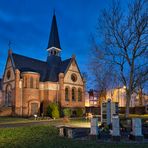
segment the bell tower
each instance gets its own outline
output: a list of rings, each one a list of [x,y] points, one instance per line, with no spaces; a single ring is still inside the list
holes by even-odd
[[[58,31],[56,17],[54,12],[54,14],[52,20],[52,22],[50,34],[47,48],[48,54],[48,56],[60,56],[61,51],[61,47],[60,44]]]

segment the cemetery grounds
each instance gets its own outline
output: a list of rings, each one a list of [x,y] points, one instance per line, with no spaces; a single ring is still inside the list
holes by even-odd
[[[71,120],[67,122],[62,119],[58,120],[54,120],[50,121],[49,122],[48,124],[24,126],[23,127],[5,128],[0,128],[0,148],[42,148],[84,148],[82,147],[89,148],[104,148],[102,147],[109,148],[116,148],[125,147],[132,148],[132,147],[136,148],[141,148],[148,147],[148,144],[144,143],[140,143],[134,142],[130,143],[122,142],[111,142],[103,141],[105,142],[100,142],[93,140],[70,139],[62,137],[59,137],[59,133],[57,128],[55,127],[62,124],[72,126],[77,126],[88,127],[90,124],[90,122],[86,120],[76,119],[71,119]],[[33,119],[31,122],[31,120],[19,118],[0,118],[0,125],[3,124],[10,122],[8,123],[12,124],[25,123],[30,123],[35,121]],[[39,121],[43,123],[45,122],[43,121]]]

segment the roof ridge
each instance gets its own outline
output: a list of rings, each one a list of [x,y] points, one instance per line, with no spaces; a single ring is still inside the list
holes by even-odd
[[[64,62],[72,59],[73,58],[69,58],[62,61],[63,62]]]
[[[13,55],[21,56],[25,58],[26,58],[34,60],[41,62],[47,63],[46,62],[46,61],[39,60],[35,58],[33,58],[26,56],[15,53],[12,53],[12,55],[15,54]]]

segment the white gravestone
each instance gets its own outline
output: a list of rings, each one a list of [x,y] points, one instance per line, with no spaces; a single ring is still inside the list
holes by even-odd
[[[107,103],[105,102],[103,102],[101,106],[101,123],[107,123]]]
[[[59,130],[59,136],[64,137],[64,127],[60,127]]]
[[[111,101],[112,100],[108,99],[107,104],[107,125],[111,124]]]
[[[97,136],[98,134],[98,118],[92,118],[91,120],[91,124],[90,135],[92,135]]]
[[[132,121],[132,134],[135,136],[142,136],[142,131],[141,126],[142,128],[141,119],[139,118],[133,118]]]
[[[113,116],[112,119],[112,136],[113,140],[118,141],[120,140],[120,127],[119,122],[119,118],[116,114],[116,116]]]
[[[109,125],[112,123],[112,116],[114,115],[118,115],[118,103],[116,102],[111,102],[111,98],[110,100],[109,98],[107,102],[103,102],[101,108],[101,122],[106,124]]]
[[[142,128],[141,119],[139,118],[133,118],[132,121],[132,130],[133,140],[136,140],[141,141],[143,138],[142,132]]]

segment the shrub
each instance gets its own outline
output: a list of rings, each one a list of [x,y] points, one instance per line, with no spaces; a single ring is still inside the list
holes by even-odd
[[[82,117],[83,115],[83,109],[82,108],[78,108],[76,111],[76,116],[78,117]]]
[[[72,113],[71,109],[67,108],[66,107],[63,111],[65,117],[69,117],[73,114]]]
[[[59,112],[58,108],[54,108],[52,111],[52,118],[59,118]]]
[[[59,108],[57,104],[55,103],[50,103],[47,108],[47,115],[53,118],[59,118],[60,114],[59,116]]]

